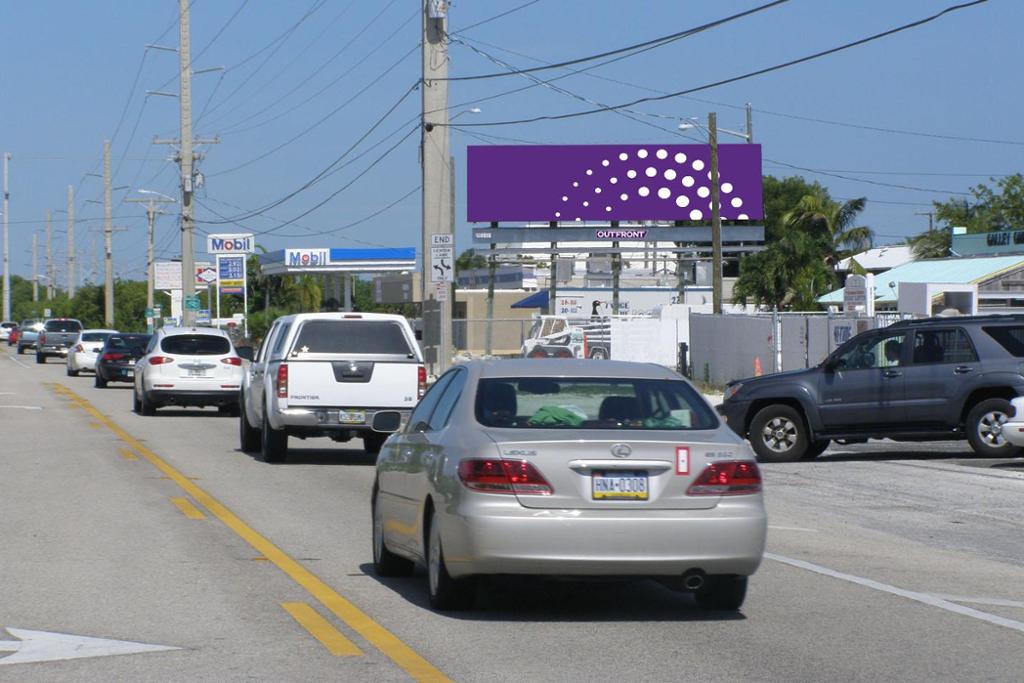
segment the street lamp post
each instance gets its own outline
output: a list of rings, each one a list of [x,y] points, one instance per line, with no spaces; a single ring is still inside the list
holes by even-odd
[[[154,295],[155,277],[154,254],[154,228],[156,214],[165,213],[157,209],[156,203],[176,203],[176,199],[162,193],[140,188],[136,190],[141,194],[151,195],[148,199],[138,198],[127,198],[125,202],[142,203],[147,204],[146,210],[147,216],[147,297],[146,309],[151,314],[155,305]],[[147,313],[147,332],[152,333],[155,323],[154,319]]]

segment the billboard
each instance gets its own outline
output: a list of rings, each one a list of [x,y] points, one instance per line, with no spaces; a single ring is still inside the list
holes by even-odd
[[[472,222],[533,221],[635,221],[658,220],[710,222],[711,216],[710,145],[659,145],[615,144],[611,145],[515,145],[469,146],[467,152],[467,219]],[[763,218],[761,148],[758,144],[719,144],[720,213],[723,220],[759,220]]]

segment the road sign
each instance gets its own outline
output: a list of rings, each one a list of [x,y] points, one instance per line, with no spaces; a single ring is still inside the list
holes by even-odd
[[[454,279],[454,245],[448,246],[431,246],[430,251],[430,266],[431,282],[452,282]],[[440,237],[436,235],[433,237]]]
[[[197,284],[203,284],[207,285],[211,284],[217,280],[217,270],[211,266],[206,266],[201,268],[197,268],[196,276]]]
[[[144,317],[148,319],[153,318],[154,316],[154,310],[151,308],[146,308],[144,312]]]
[[[154,262],[154,287],[158,290],[178,290],[182,289],[182,267],[180,262],[168,261],[158,262]]]
[[[175,650],[181,648],[175,647],[140,643],[7,627],[6,632],[19,640],[7,641],[0,641],[0,652],[14,652],[0,659],[0,666],[4,665],[63,660]]]
[[[44,317],[48,318],[52,316],[52,312],[50,308],[45,308],[44,311]]]
[[[450,297],[449,296],[450,284],[447,282],[436,282],[432,284],[435,300],[439,302],[448,301]]]
[[[201,309],[196,312],[195,322],[199,324],[209,324],[211,321],[211,311],[208,309]]]
[[[435,234],[431,236],[431,246],[449,246],[454,248],[454,236],[450,234]]]
[[[184,309],[191,311],[200,311],[200,301],[198,295],[192,295],[184,299]]]

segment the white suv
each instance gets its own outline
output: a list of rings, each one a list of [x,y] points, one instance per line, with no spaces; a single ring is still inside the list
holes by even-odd
[[[280,462],[287,457],[289,435],[301,438],[326,436],[343,443],[355,436],[362,437],[367,453],[377,453],[388,435],[398,429],[401,419],[407,418],[425,390],[426,375],[421,352],[407,319],[398,315],[367,313],[317,313],[286,316],[276,320],[245,376],[241,393],[240,446],[246,452],[259,451],[266,462]]]
[[[201,407],[214,405],[227,414],[238,415],[238,394],[244,373],[243,362],[226,332],[220,329],[199,327],[187,328],[161,328],[153,335],[145,354],[135,365],[133,398],[135,413],[152,416],[157,408],[168,405]]]

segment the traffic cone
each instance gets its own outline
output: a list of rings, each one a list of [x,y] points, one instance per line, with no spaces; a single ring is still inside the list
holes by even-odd
[[[761,362],[759,357],[755,357],[754,362],[754,376],[757,377],[762,375],[762,369]]]

